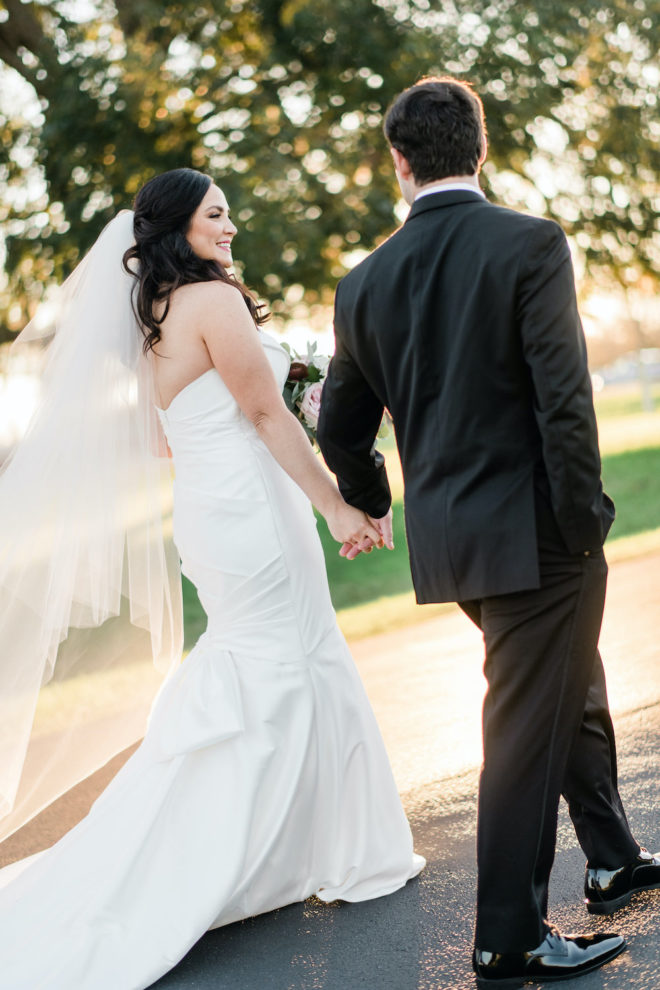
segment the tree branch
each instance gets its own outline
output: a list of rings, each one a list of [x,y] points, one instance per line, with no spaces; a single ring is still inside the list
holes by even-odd
[[[126,38],[132,37],[140,28],[142,20],[138,7],[133,0],[115,0],[115,6],[119,23],[123,33]]]

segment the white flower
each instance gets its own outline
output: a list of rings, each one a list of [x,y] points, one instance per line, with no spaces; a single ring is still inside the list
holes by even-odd
[[[327,373],[328,367],[331,359],[330,356],[320,355],[315,354],[313,359],[313,363],[318,369],[321,375],[321,379],[324,379]]]

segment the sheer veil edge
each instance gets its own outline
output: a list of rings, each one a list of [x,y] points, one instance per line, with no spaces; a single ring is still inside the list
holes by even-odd
[[[151,365],[142,352],[141,335],[130,303],[134,281],[122,268],[122,256],[133,241],[133,213],[124,210],[112,220],[60,290],[54,322],[44,331],[39,312],[12,346],[18,352],[26,346],[43,350],[38,403],[25,435],[4,464],[0,484],[0,840],[8,836],[56,798],[142,736],[151,703],[164,675],[181,659],[182,615],[179,561],[171,539],[171,470],[155,408]]]

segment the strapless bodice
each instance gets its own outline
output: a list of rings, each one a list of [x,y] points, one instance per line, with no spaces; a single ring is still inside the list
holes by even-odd
[[[156,408],[173,456],[178,482],[185,482],[197,488],[204,489],[204,478],[208,478],[210,467],[228,463],[237,453],[237,446],[251,440],[258,440],[254,426],[245,416],[217,370],[211,368],[186,386],[177,394],[166,409]],[[260,331],[262,346],[280,386],[284,387],[290,364],[289,354],[272,336]]]
[[[216,369],[211,368],[185,386],[171,401],[166,410],[156,407],[163,424],[178,423],[190,417],[195,417],[213,412],[215,418],[225,420],[230,423],[240,418],[241,410]],[[282,390],[286,381],[290,364],[289,353],[271,336],[260,330],[260,339],[267,357]]]

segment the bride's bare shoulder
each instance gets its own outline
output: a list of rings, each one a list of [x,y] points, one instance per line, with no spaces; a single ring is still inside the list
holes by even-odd
[[[224,301],[226,305],[237,299],[241,299],[241,294],[239,288],[226,282],[217,280],[185,284],[179,287],[172,294],[172,303],[176,300],[178,304],[182,304],[186,306],[205,306],[211,303]]]
[[[169,309],[164,325],[168,328],[176,328],[178,333],[182,325],[188,333],[201,332],[210,320],[215,323],[223,324],[225,320],[230,321],[239,304],[245,309],[240,290],[232,285],[218,280],[186,284],[176,289],[170,296]]]

